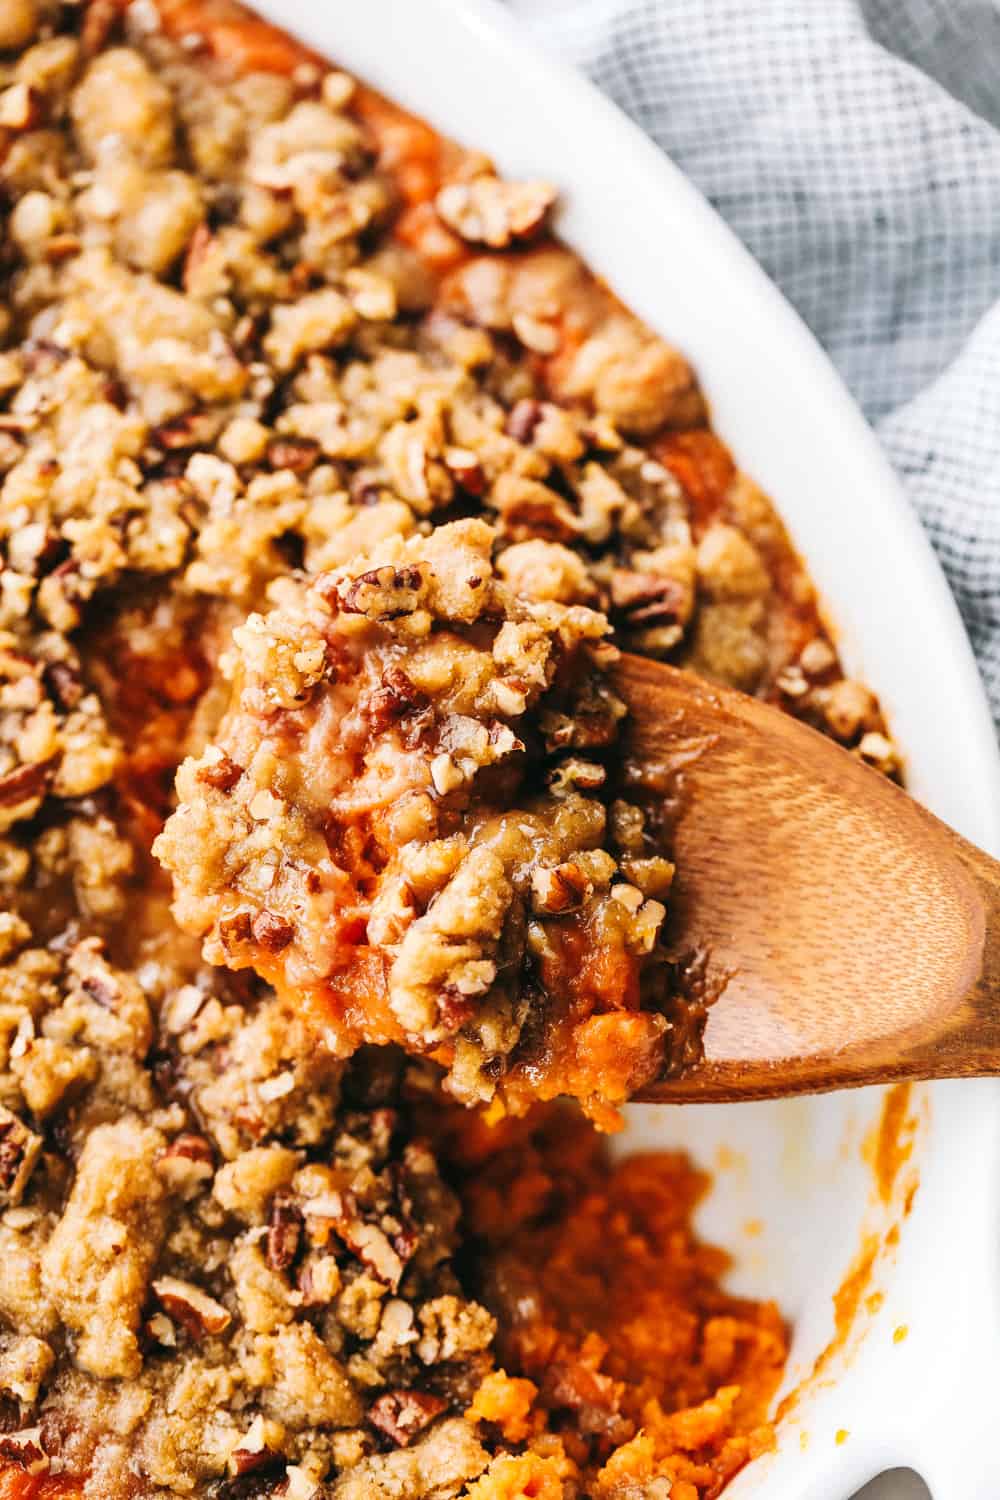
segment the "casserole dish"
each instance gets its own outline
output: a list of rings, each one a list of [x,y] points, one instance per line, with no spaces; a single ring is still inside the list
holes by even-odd
[[[961,623],[928,546],[870,432],[815,343],[773,287],[675,168],[584,81],[534,54],[502,11],[487,0],[380,0],[331,10],[300,0],[258,0],[257,9],[460,141],[489,149],[505,173],[546,175],[565,193],[559,232],[635,311],[676,342],[702,374],[719,432],[774,499],[830,608],[848,669],[862,671],[879,694],[905,753],[910,790],[966,836],[1000,853],[1000,769],[992,726]],[[766,1494],[769,1500],[837,1500],[883,1469],[904,1463],[921,1472],[937,1500],[984,1500],[1000,1492],[1000,1463],[989,1442],[997,1364],[998,1282],[995,1247],[1000,1089],[988,1081],[930,1086],[885,1100],[878,1092],[762,1106],[631,1110],[624,1145],[684,1146],[718,1178],[699,1227],[737,1252],[734,1287],[778,1296],[796,1328],[775,1453],[750,1465],[729,1491],[735,1499]]]

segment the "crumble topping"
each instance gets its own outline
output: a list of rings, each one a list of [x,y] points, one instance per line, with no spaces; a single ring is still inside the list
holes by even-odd
[[[617,773],[613,746],[622,710],[603,677],[617,643],[773,699],[892,775],[899,763],[873,694],[843,674],[776,513],[710,430],[692,369],[549,236],[555,193],[545,183],[513,184],[226,0],[6,0],[0,7],[0,1259],[0,1488],[7,1500],[290,1497],[294,1500],[707,1500],[772,1438],[765,1419],[787,1346],[777,1311],[723,1293],[724,1257],[690,1234],[699,1178],[675,1158],[609,1165],[597,1132],[572,1109],[529,1101],[573,1093],[601,1124],[688,1036],[660,941],[673,871],[657,818]]]
[[[608,745],[624,709],[599,676],[609,622],[589,607],[516,594],[494,571],[495,528],[474,518],[383,541],[372,551],[301,586],[282,579],[270,587],[275,607],[237,627],[223,669],[234,682],[233,703],[210,746],[178,772],[179,805],[153,850],[174,877],[177,920],[200,937],[209,962],[256,968],[288,996],[312,995],[336,1050],[347,1053],[361,1041],[400,1041],[447,1064],[447,1084],[464,1102],[489,1101],[501,1083],[507,1100],[575,1085],[585,1100],[619,1099],[662,1065],[667,1022],[661,1015],[636,1013],[646,959],[653,958],[673,869],[663,856],[630,861],[633,885],[607,848],[608,810],[594,795],[606,778],[598,761],[539,761],[538,745],[585,753]],[[561,951],[573,943],[598,942],[619,960],[609,1007],[581,992],[566,1026],[568,1059],[559,1078],[528,1081],[529,1068],[540,1073],[537,1036],[518,1051],[524,1033],[540,1030],[526,974],[553,985]],[[576,1061],[595,1026],[607,1030],[615,1002],[621,1014],[618,1094]],[[531,786],[555,779],[551,792],[531,795]],[[642,845],[642,813],[634,809],[635,836]]]

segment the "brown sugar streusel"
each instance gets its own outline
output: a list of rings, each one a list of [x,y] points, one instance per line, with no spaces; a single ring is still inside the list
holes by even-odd
[[[722,1292],[723,1257],[690,1234],[698,1177],[675,1158],[610,1168],[595,1130],[572,1107],[531,1102],[569,1092],[600,1122],[674,1054],[673,971],[660,940],[673,870],[656,821],[619,786],[614,749],[622,712],[604,675],[617,646],[649,652],[782,704],[892,774],[896,756],[873,695],[842,675],[804,573],[772,508],[710,430],[696,380],[682,356],[641,325],[550,234],[555,195],[546,183],[514,184],[225,0],[8,0],[0,9],[0,1172],[0,1500],[188,1495],[336,1500],[653,1500],[710,1497],[772,1438],[765,1419],[787,1346],[778,1312]],[[665,1369],[641,1331],[675,1351]]]

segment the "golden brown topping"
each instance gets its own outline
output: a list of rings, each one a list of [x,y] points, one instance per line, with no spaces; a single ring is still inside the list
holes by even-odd
[[[556,190],[542,182],[510,183],[491,175],[483,175],[466,182],[455,182],[441,189],[434,201],[437,213],[445,223],[467,241],[505,249],[515,242],[528,239],[540,232],[556,199]]]

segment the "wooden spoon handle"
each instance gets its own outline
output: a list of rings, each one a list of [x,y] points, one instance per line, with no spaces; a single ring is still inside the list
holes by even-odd
[[[942,843],[949,846],[956,866],[961,868],[975,891],[975,919],[982,922],[982,942],[975,957],[977,972],[963,1000],[930,1035],[901,1050],[893,1076],[912,1079],[1000,1075],[1000,863],[958,835],[921,806],[915,808]]]

